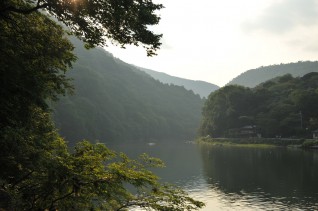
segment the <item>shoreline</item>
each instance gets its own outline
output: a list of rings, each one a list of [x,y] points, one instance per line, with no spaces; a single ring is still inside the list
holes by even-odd
[[[277,138],[223,138],[201,137],[200,137],[196,139],[197,144],[198,143],[210,144],[214,146],[223,146],[244,147],[259,147],[263,148],[272,147],[291,147],[296,148],[313,149],[317,149],[318,147],[318,140],[316,139],[303,139],[299,138],[299,139]]]

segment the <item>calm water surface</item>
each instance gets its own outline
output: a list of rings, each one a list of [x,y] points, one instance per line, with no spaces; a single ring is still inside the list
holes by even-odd
[[[191,196],[206,203],[206,207],[202,209],[203,211],[218,210],[318,210],[318,151],[312,151],[284,148],[249,148],[227,147],[214,147],[203,145],[189,144],[181,142],[177,144],[158,144],[151,146],[146,144],[111,146],[115,150],[124,152],[133,157],[145,152],[164,161],[167,167],[163,169],[156,169],[155,173],[161,177],[163,181],[173,183],[182,187],[189,192]]]

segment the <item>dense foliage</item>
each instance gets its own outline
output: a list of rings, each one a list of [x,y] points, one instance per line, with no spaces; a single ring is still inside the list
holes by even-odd
[[[160,39],[163,36],[155,34],[147,28],[150,26],[158,24],[160,17],[155,13],[159,10],[164,7],[160,4],[155,4],[150,0],[119,0],[121,1],[107,0],[102,1],[96,0],[2,0],[0,4],[0,17],[4,19],[10,19],[17,14],[29,14],[40,9],[52,15],[65,24],[73,34],[82,39],[90,46],[105,45],[110,41],[116,44],[117,43],[123,47],[127,44],[141,45],[145,47],[149,56],[154,55],[156,50],[161,46]]]
[[[74,61],[73,46],[65,37],[65,33],[63,29],[46,16],[38,12],[30,12],[27,16],[16,9],[22,6],[31,6],[22,1],[1,1],[0,10],[0,107],[0,210],[122,210],[132,206],[136,206],[158,210],[189,210],[201,208],[203,204],[190,198],[184,191],[170,185],[162,185],[158,183],[158,179],[148,168],[163,166],[161,161],[142,154],[138,160],[132,160],[123,154],[117,154],[111,151],[102,144],[92,144],[87,141],[78,142],[74,150],[69,150],[64,139],[57,132],[51,118],[48,103],[57,99],[60,95],[73,90],[64,74]],[[131,189],[127,189],[127,185],[131,185]]]
[[[194,138],[200,125],[201,111],[203,103],[200,96],[179,86],[163,84],[146,75],[141,73],[138,69],[115,58],[100,47],[88,51],[83,48],[80,40],[72,39],[76,47],[75,52],[78,58],[77,62],[74,65],[74,71],[70,71],[68,76],[74,79],[75,91],[75,95],[62,98],[56,106],[54,114],[56,123],[62,135],[72,142],[84,138],[92,140],[102,140],[103,142],[130,141],[148,141],[152,139],[158,140],[171,139],[181,140]]]
[[[203,136],[209,135],[215,137],[231,137],[231,131],[247,126],[254,126],[260,129],[260,133],[265,137],[311,137],[313,131],[318,128],[318,111],[317,107],[318,99],[318,73],[310,73],[302,77],[294,78],[290,75],[282,76],[266,82],[252,89],[235,85],[226,86],[211,94],[205,104],[203,111],[203,119],[200,130]]]
[[[53,22],[44,16],[39,14],[30,14],[27,19],[20,15],[15,15],[13,21],[7,21],[0,18],[0,51],[1,55],[0,66],[1,69],[0,74],[1,85],[0,94],[2,100],[0,102],[0,117],[1,121],[0,126],[2,128],[11,124],[26,126],[29,120],[30,115],[34,106],[44,109],[47,107],[45,99],[57,99],[58,95],[63,94],[71,88],[68,80],[64,74],[67,69],[75,59],[75,57],[72,52],[73,46],[68,40],[63,38],[64,31]]]
[[[276,77],[282,76],[286,74],[290,74],[294,77],[302,76],[311,72],[318,72],[318,62],[316,61],[313,62],[309,61],[300,61],[296,63],[280,64],[278,65],[262,66],[258,68],[249,70],[243,73],[236,77],[227,84],[228,85],[240,85],[252,88],[268,80],[272,79]]]

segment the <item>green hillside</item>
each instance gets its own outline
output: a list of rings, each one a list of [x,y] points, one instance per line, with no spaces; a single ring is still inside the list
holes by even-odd
[[[227,85],[234,85],[232,84],[240,85],[248,87],[254,87],[261,83],[276,77],[285,75],[286,74],[291,74],[293,77],[302,76],[308,73],[313,72],[318,72],[318,62],[316,61],[313,62],[309,61],[300,61],[296,63],[283,64],[267,66],[263,66],[255,69],[249,70],[241,74],[230,81]]]
[[[312,137],[312,131],[318,130],[318,73],[310,73],[300,77],[294,78],[289,74],[274,79],[266,82],[254,88],[249,88],[236,85],[230,85],[222,88],[211,94],[207,100],[203,109],[203,120],[201,126],[201,135],[205,136],[209,135],[215,137],[250,137],[260,134],[264,137],[280,137],[291,138],[295,137],[304,138],[308,138]]]
[[[72,142],[85,138],[92,140],[100,140],[104,142],[124,141],[134,141],[138,140],[145,141],[163,139],[188,139],[194,137],[198,128],[201,115],[201,109],[203,102],[199,96],[179,86],[163,84],[143,73],[136,73],[136,68],[125,63],[115,58],[110,54],[101,48],[89,50],[84,49],[81,42],[73,40],[76,47],[76,52],[78,59],[68,76],[74,79],[75,91],[75,95],[62,98],[59,103],[55,106],[55,114],[54,116],[57,127],[60,128],[60,133]]]
[[[220,88],[216,85],[206,82],[202,81],[198,81],[180,78],[163,73],[148,69],[139,67],[140,69],[141,70],[148,74],[155,79],[159,80],[160,82],[168,84],[172,84],[181,86],[185,86],[183,87],[188,90],[193,90],[194,93],[198,94],[202,97],[206,97],[212,92]]]

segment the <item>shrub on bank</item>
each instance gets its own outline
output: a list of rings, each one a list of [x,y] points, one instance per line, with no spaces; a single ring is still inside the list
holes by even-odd
[[[318,148],[318,140],[314,139],[309,139],[311,140],[305,140],[303,144],[302,145],[303,148]]]

